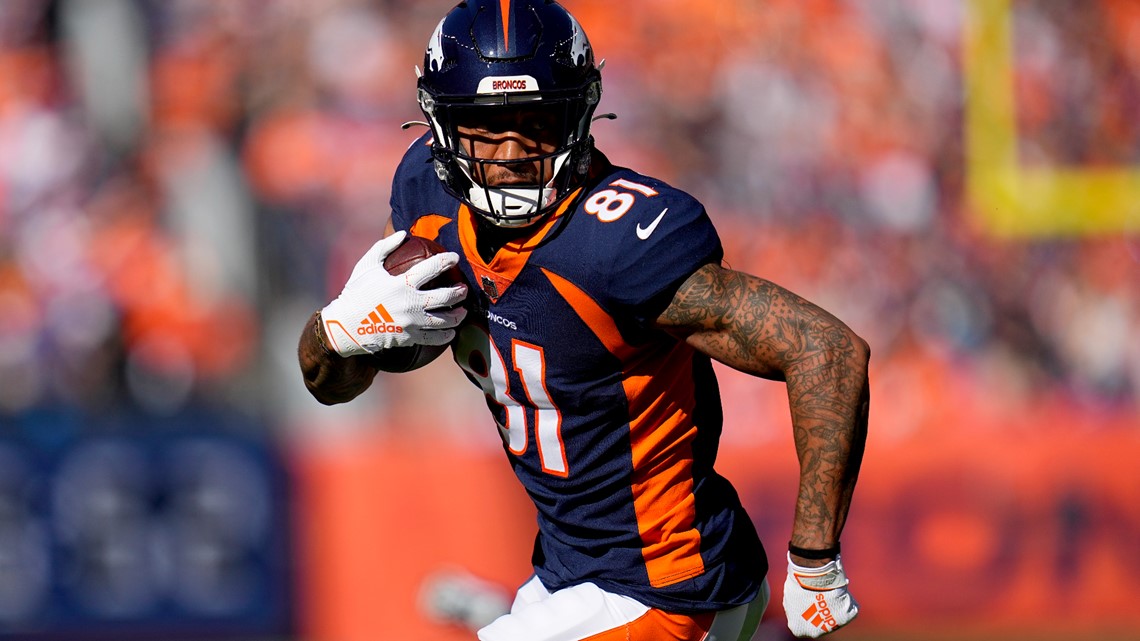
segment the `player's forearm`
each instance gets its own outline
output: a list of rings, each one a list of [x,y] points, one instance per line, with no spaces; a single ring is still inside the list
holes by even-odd
[[[701,268],[681,285],[673,300],[657,321],[657,326],[685,339],[692,347],[740,371],[787,382],[795,440],[801,468],[800,486],[792,535],[792,544],[809,549],[822,549],[835,545],[843,528],[862,457],[866,433],[869,392],[867,373],[869,349],[866,343],[830,313],[770,281],[710,264]]]
[[[793,544],[810,549],[824,549],[836,543],[843,527],[862,457],[866,431],[869,393],[867,374],[869,351],[867,344],[832,314],[770,281],[710,264],[698,270],[681,286],[670,305],[658,320],[658,326],[683,338],[696,349],[740,371],[787,382],[796,446],[802,469],[792,537]]]
[[[786,371],[786,376],[795,442],[800,464],[800,482],[791,537],[792,544],[806,549],[826,549],[837,543],[842,532],[857,479],[865,444],[869,406],[869,385],[867,375],[868,347],[853,333],[843,328],[830,337],[828,348],[798,361]]]
[[[302,331],[298,347],[298,357],[305,384],[310,393],[323,404],[330,405],[347,402],[357,397],[370,386],[377,372],[377,368],[369,356],[342,357],[331,351],[324,339],[319,332],[318,313],[313,313]]]

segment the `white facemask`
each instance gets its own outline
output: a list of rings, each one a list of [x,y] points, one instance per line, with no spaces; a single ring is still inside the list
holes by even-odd
[[[474,207],[494,213],[500,219],[493,221],[498,226],[512,228],[524,227],[534,222],[534,218],[540,210],[552,204],[558,196],[556,189],[551,186],[569,157],[569,151],[555,157],[552,177],[544,186],[486,187],[479,185],[472,174],[469,162],[460,159],[457,163],[471,183],[468,193],[468,198]]]

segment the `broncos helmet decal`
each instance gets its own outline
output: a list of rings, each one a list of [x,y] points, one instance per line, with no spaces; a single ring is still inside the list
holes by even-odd
[[[435,29],[430,39],[425,58],[425,67],[431,71],[442,71],[445,59],[442,38],[442,32],[443,22],[441,21]]]

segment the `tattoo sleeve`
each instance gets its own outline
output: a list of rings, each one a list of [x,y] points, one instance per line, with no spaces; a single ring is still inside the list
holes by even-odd
[[[320,331],[319,312],[312,315],[303,329],[298,346],[298,359],[306,387],[317,400],[326,405],[343,403],[354,399],[370,387],[378,370],[374,362],[367,356],[342,357],[329,349]]]
[[[802,548],[823,549],[837,543],[844,525],[864,451],[869,407],[868,345],[832,314],[769,281],[712,264],[700,268],[684,282],[656,324],[705,354],[740,371],[786,382],[795,444],[800,466],[800,479],[791,542]]]

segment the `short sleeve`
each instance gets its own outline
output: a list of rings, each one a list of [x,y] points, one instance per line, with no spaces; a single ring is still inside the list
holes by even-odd
[[[424,208],[421,202],[424,194],[433,190],[437,185],[426,181],[437,181],[432,172],[425,171],[425,167],[430,167],[431,159],[430,146],[431,134],[425,134],[409,146],[394,175],[390,198],[391,220],[395,231],[409,230]]]
[[[614,255],[607,286],[608,306],[631,318],[641,327],[648,327],[665,309],[682,283],[699,268],[709,263],[719,263],[723,257],[723,249],[715,227],[701,204],[686,193],[676,192],[670,198],[659,200],[656,207],[639,209],[633,233],[623,235],[627,241]]]

